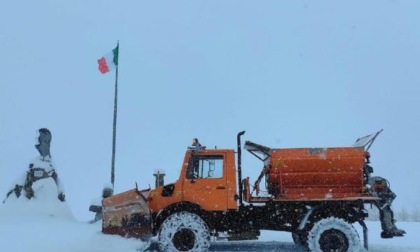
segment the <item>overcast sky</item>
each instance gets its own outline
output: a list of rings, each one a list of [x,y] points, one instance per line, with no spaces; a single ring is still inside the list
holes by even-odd
[[[97,70],[97,59],[110,51],[120,42],[119,97],[115,192],[131,189],[137,181],[140,188],[154,187],[153,172],[157,169],[166,170],[165,182],[176,181],[186,148],[196,136],[206,147],[235,148],[237,131],[246,130],[245,139],[275,148],[344,146],[351,145],[359,137],[384,129],[371,150],[374,174],[388,178],[397,196],[396,207],[420,207],[420,156],[419,152],[420,134],[420,69],[420,1],[168,1],[164,2],[126,1],[42,0],[37,1],[8,1],[3,3],[0,12],[0,41],[2,58],[0,66],[0,194],[4,195],[18,175],[27,169],[29,161],[39,154],[34,147],[36,129],[47,126],[53,133],[51,153],[66,189],[67,199],[76,217],[85,220],[94,217],[88,210],[91,199],[99,196],[103,185],[110,181],[114,79],[114,73],[103,75]],[[243,163],[244,175],[256,179],[262,167],[261,163],[246,152]]]

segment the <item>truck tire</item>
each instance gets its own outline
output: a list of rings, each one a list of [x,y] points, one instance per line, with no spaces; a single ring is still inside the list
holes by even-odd
[[[163,222],[160,228],[158,240],[160,251],[207,251],[210,246],[210,233],[207,225],[200,216],[186,211],[172,214]]]
[[[309,251],[318,252],[328,252],[332,251],[337,252],[344,252],[349,251],[351,252],[360,251],[361,247],[360,243],[360,239],[356,230],[351,224],[340,218],[330,217],[317,221],[310,231],[308,235],[308,239],[307,243]]]

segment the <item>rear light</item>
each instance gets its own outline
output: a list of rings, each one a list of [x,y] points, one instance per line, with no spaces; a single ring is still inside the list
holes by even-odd
[[[365,153],[365,158],[369,159],[371,157],[369,152],[367,150]]]

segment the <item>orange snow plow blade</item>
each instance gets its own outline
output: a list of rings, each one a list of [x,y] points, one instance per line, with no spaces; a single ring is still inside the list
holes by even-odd
[[[149,190],[138,191],[136,188],[113,196],[108,198],[103,199],[102,203],[103,211],[103,215],[102,232],[106,234],[115,234],[127,237],[139,238],[144,241],[149,240],[152,236],[152,222],[151,213],[147,203],[147,197]]]

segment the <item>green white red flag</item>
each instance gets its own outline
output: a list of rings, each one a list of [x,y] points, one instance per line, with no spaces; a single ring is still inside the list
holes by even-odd
[[[110,71],[115,70],[118,65],[118,60],[119,46],[117,46],[117,47],[107,54],[99,59],[98,60],[98,68],[101,73],[104,74]]]

